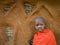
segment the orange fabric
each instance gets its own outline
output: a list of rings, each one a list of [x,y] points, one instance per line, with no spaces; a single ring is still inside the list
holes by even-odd
[[[56,42],[54,35],[49,29],[44,29],[43,32],[39,32],[34,35],[33,45],[57,45]]]

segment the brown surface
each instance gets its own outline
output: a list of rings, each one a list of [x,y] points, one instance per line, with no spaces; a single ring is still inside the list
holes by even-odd
[[[29,2],[34,5],[36,6],[36,9],[32,11],[31,14],[28,15],[25,13],[25,10],[22,3],[24,2],[18,1],[12,7],[6,14],[3,14],[2,9],[4,7],[4,4],[3,4],[0,6],[0,29],[1,31],[0,31],[1,33],[0,33],[0,39],[1,41],[0,42],[1,45],[3,45],[4,41],[6,45],[9,45],[10,44],[10,45],[13,45],[16,44],[16,45],[29,45],[28,41],[32,38],[33,35],[36,32],[34,28],[34,24],[33,23],[35,23],[33,22],[34,21],[34,19],[36,16],[42,16],[46,21],[48,28],[50,28],[54,33],[56,37],[56,38],[58,45],[60,45],[59,41],[60,42],[60,20],[59,19],[60,19],[60,13],[59,13],[60,12],[60,9],[58,4],[54,5],[56,2],[55,3],[50,3],[51,1],[50,2],[49,1],[39,1],[38,3],[36,2],[35,3],[31,3],[31,1]],[[13,39],[10,42],[7,42],[7,37],[6,37],[5,33],[3,33],[5,31],[4,29],[5,29],[6,26],[11,26],[13,28],[14,36],[13,36]],[[34,2],[32,1],[32,2]],[[12,41],[12,43],[11,42]],[[10,43],[8,44],[8,43]],[[49,3],[48,2],[49,2]]]

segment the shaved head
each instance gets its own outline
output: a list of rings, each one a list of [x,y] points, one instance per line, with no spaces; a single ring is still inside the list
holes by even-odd
[[[38,16],[38,17],[35,18],[35,23],[38,23],[39,21],[45,23],[45,21],[43,17]]]

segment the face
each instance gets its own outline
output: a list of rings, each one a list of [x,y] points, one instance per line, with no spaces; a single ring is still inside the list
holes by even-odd
[[[45,27],[45,24],[41,19],[37,19],[35,22],[35,26],[36,30],[41,32],[41,30],[42,32]]]

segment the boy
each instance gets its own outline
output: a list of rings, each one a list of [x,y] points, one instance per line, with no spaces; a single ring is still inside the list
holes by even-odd
[[[35,20],[35,29],[38,31],[35,35],[34,33],[34,37],[32,45],[57,45],[56,42],[54,35],[52,31],[46,28],[46,24],[44,19],[41,17],[37,17]]]

